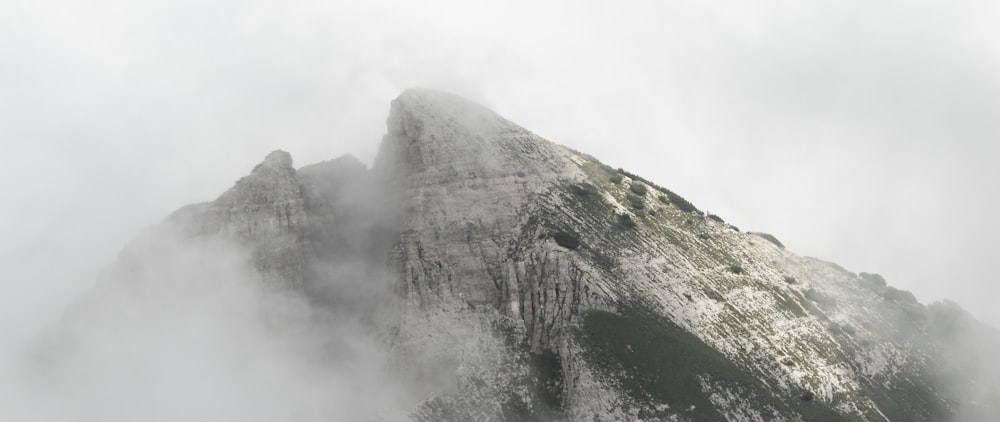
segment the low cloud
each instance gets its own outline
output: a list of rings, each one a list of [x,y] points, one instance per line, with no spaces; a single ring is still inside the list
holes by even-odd
[[[246,265],[247,253],[224,241],[183,239],[160,227],[153,238],[138,238],[112,270],[105,273],[97,289],[87,294],[40,337],[1,363],[4,376],[0,378],[0,408],[4,420],[58,421],[63,420],[88,421],[129,420],[162,421],[262,421],[399,420],[416,400],[391,373],[391,362],[376,330],[348,314],[321,309],[299,294],[261,285]]]

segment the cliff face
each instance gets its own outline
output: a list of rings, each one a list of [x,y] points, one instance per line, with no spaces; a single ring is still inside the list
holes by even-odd
[[[954,416],[988,414],[997,391],[968,368],[950,364],[948,334],[958,325],[993,339],[996,335],[950,305],[923,306],[873,274],[855,274],[829,263],[793,254],[768,235],[744,233],[715,216],[706,216],[671,191],[545,140],[477,105],[441,92],[410,89],[393,102],[379,156],[370,171],[350,156],[293,170],[290,155],[277,151],[214,202],[179,209],[165,224],[180,227],[189,238],[219,237],[243,246],[258,282],[277,289],[301,293],[317,306],[359,317],[383,335],[401,377],[416,390],[410,417],[417,420],[875,420],[940,421]],[[113,274],[133,267],[127,249]]]

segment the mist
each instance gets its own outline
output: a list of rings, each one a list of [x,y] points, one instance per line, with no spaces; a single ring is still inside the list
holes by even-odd
[[[776,2],[603,2],[353,2],[101,1],[87,2],[11,0],[0,4],[0,165],[5,196],[0,203],[0,358],[4,374],[0,392],[1,419],[29,420],[152,418],[141,409],[188,420],[181,403],[219,410],[218,418],[264,419],[289,404],[326,416],[334,408],[316,394],[359,402],[366,409],[410,399],[408,391],[364,395],[369,377],[356,389],[335,379],[354,380],[354,363],[378,375],[385,364],[375,341],[357,329],[357,321],[339,321],[330,332],[318,329],[337,317],[302,300],[261,293],[236,263],[245,252],[223,245],[202,246],[219,264],[183,265],[134,290],[95,286],[95,280],[133,237],[183,205],[214,199],[271,150],[284,148],[305,165],[349,153],[371,164],[384,131],[389,101],[411,85],[443,89],[473,99],[548,139],[592,155],[669,188],[743,229],[774,234],[792,251],[837,262],[852,271],[877,272],[926,303],[949,298],[995,328],[1000,325],[995,286],[1000,204],[992,193],[1000,172],[992,161],[1000,152],[1000,42],[998,5],[985,1]],[[64,373],[38,378],[35,354],[40,337],[52,338],[84,296],[111,303],[86,313]],[[150,403],[128,394],[136,373],[149,368],[164,390],[184,393],[177,403]],[[213,403],[182,379],[195,368],[203,369],[210,389],[232,392]],[[138,349],[148,359],[115,369],[111,363],[117,347]],[[180,343],[209,348],[176,350],[190,368],[159,367],[158,362]],[[357,352],[331,364],[315,357],[330,344]],[[117,397],[135,398],[118,415],[102,414]],[[229,415],[228,400],[246,400],[260,406]],[[193,282],[207,277],[203,271],[222,276],[218,284]],[[247,390],[274,378],[275,391]],[[98,367],[121,376],[100,380]],[[304,373],[336,375],[319,379],[296,376]],[[180,250],[180,261],[199,259]],[[236,366],[241,356],[258,363]],[[154,325],[168,337],[152,337]]]
[[[5,420],[78,421],[137,420],[258,421],[401,420],[416,400],[403,380],[391,374],[391,362],[379,332],[356,313],[318,305],[300,292],[261,283],[259,274],[249,267],[251,251],[221,237],[191,237],[169,223],[152,229],[132,242],[115,265],[103,274],[97,287],[79,298],[54,325],[45,328],[41,336],[4,356],[0,389],[0,405]],[[378,306],[371,299],[339,289],[340,299],[359,301],[355,306]],[[342,269],[337,278],[348,278],[347,269]]]
[[[108,0],[84,4],[59,1],[9,1],[0,6],[0,62],[2,166],[10,200],[3,201],[3,260],[14,274],[5,280],[32,279],[32,289],[19,288],[10,302],[36,306],[13,306],[16,320],[37,320],[53,306],[86,289],[83,274],[95,274],[133,234],[181,205],[211,198],[242,174],[243,166],[280,147],[307,164],[349,153],[370,164],[383,131],[388,102],[408,86],[441,88],[471,98],[549,139],[593,155],[677,191],[698,205],[745,229],[773,233],[796,252],[838,262],[853,271],[877,272],[926,301],[952,299],[994,325],[1000,325],[1000,315],[983,291],[994,277],[989,264],[998,257],[988,240],[1000,234],[997,203],[989,194],[998,175],[989,158],[996,155],[1000,90],[995,3],[981,1],[798,2],[637,2],[628,7],[602,2],[491,3],[378,1],[361,4],[338,2],[129,2]],[[62,264],[36,274],[55,255]]]

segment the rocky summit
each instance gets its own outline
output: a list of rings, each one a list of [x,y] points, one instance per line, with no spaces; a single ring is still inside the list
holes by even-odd
[[[130,245],[102,278],[102,284],[121,284],[162,264],[137,251],[157,250],[167,228],[179,234],[169,242],[220,241],[240,247],[249,282],[303,298],[311,305],[357,321],[373,333],[390,358],[395,378],[415,391],[400,411],[370,416],[371,420],[460,421],[903,421],[996,420],[1000,396],[992,373],[980,369],[997,356],[997,331],[979,323],[953,303],[922,304],[875,274],[855,273],[820,259],[799,256],[766,233],[746,232],[703,212],[676,193],[655,183],[544,139],[481,106],[447,93],[413,88],[393,101],[378,156],[371,168],[348,156],[295,169],[290,154],[276,150],[215,201],[184,207]]]

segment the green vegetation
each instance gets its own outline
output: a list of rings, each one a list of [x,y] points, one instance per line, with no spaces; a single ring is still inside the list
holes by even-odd
[[[574,184],[570,186],[571,191],[575,194],[582,197],[589,197],[593,196],[598,195],[597,189],[593,185],[583,182],[585,183]]]
[[[569,249],[574,250],[579,248],[581,244],[578,238],[570,233],[564,232],[555,232],[552,236],[556,243],[564,247]]]
[[[934,390],[942,390],[935,387],[936,383],[926,374],[911,365],[902,372],[911,374],[902,379],[896,378],[884,383],[877,383],[864,388],[865,395],[871,399],[885,416],[894,421],[922,421],[926,422],[952,420],[952,411],[951,405]]]
[[[779,305],[779,309],[785,310],[795,317],[804,317],[808,315],[805,309],[798,301],[791,297],[780,292],[772,292],[772,296]]]
[[[707,372],[714,377],[736,379],[741,377],[741,371],[722,355],[679,327],[661,321],[639,309],[629,309],[622,315],[601,311],[590,311],[584,314],[582,339],[593,362],[615,362],[617,367],[607,369],[625,372],[620,380],[625,391],[638,403],[668,403],[671,408],[687,409],[694,405],[693,420],[722,420],[723,416],[716,411],[707,394],[702,391],[698,376]],[[644,418],[663,418],[669,414],[639,415]]]
[[[604,270],[610,274],[617,265],[615,259],[599,251],[595,250],[591,250],[592,256],[592,262],[600,268]]]
[[[618,214],[618,223],[623,227],[629,229],[633,229],[637,226],[636,222],[632,219],[630,215],[626,213]]]
[[[564,183],[561,187],[564,194],[560,195],[565,199],[564,203],[570,208],[574,210],[578,210],[583,214],[594,216],[599,216],[607,213],[610,208],[610,204],[605,201],[599,189],[590,183]]]
[[[514,422],[544,422],[564,420],[565,416],[562,411],[562,391],[563,375],[559,355],[547,350],[540,354],[531,354],[530,361],[530,366],[534,382],[529,383],[526,390],[519,391],[515,389],[507,393],[505,399],[501,404],[502,420]],[[453,420],[472,420],[472,414]]]
[[[641,210],[645,208],[645,204],[643,200],[639,197],[629,194],[626,198],[630,205],[634,209]]]
[[[673,204],[676,207],[682,211],[687,212],[700,212],[695,206],[686,200],[682,197],[676,194],[671,191],[663,189],[665,196],[661,196],[660,199],[661,202]],[[666,200],[662,199],[666,197]]]
[[[723,302],[727,299],[718,292],[714,290],[707,288],[703,288],[702,290],[705,295],[711,299],[715,300],[716,301]]]
[[[644,184],[662,192],[668,192],[669,190],[650,181],[642,177],[619,168],[620,169],[616,169],[617,173],[623,174],[629,177],[634,181],[638,181],[644,183]]]
[[[838,414],[823,402],[805,402],[795,395],[783,398],[774,397],[768,386],[695,336],[652,311],[648,305],[633,303],[620,308],[620,314],[594,310],[584,313],[580,329],[574,332],[584,347],[584,357],[615,380],[636,404],[642,419],[665,420],[673,413],[680,413],[685,419],[698,421],[725,420],[701,386],[701,379],[707,376],[715,384],[739,392],[742,399],[752,402],[764,403],[783,415],[798,413],[809,421],[843,421],[852,419]],[[669,408],[658,408],[658,404],[668,404]],[[774,415],[764,415],[765,419]]]
[[[629,190],[633,193],[641,197],[646,195],[648,191],[647,187],[641,183],[634,181],[629,185]]]
[[[777,246],[782,249],[785,249],[785,246],[777,238],[772,235],[767,233],[757,232],[750,232],[750,233],[763,239]]]
[[[512,422],[550,422],[560,420],[564,420],[562,413],[558,408],[552,408],[543,404],[526,402],[525,398],[514,392],[508,393],[505,401],[501,404],[502,420]],[[433,420],[436,422],[443,420],[458,422],[472,420],[473,416],[479,414],[470,412],[471,413],[455,419],[447,419]]]
[[[725,223],[725,222],[722,218],[717,215],[713,214],[708,214],[707,217],[708,218],[712,220],[716,221],[720,223]]]
[[[544,405],[556,409],[560,408],[562,404],[562,396],[563,376],[560,356],[550,350],[546,350],[539,354],[531,354],[531,365],[538,380],[538,389],[537,394]]]
[[[863,272],[858,274],[861,279],[876,290],[882,289],[887,286],[887,282],[881,275]]]
[[[912,293],[908,291],[895,288],[891,286],[887,286],[883,294],[883,298],[890,301],[916,304],[917,302],[916,298]]]
[[[723,420],[700,384],[707,378],[713,386],[725,388],[761,411],[763,420],[776,419],[779,414],[791,420],[820,421],[852,421],[860,418],[836,413],[831,406],[852,398],[826,395],[810,386],[816,379],[805,379],[806,388],[788,391],[766,384],[755,364],[740,358],[730,359],[656,312],[657,307],[621,303],[615,312],[584,311],[569,332],[581,344],[581,356],[596,370],[599,377],[627,394],[623,407],[641,412],[636,416],[646,420],[668,420],[672,415],[681,420]],[[627,262],[635,250],[656,256],[668,248],[700,248],[708,257],[699,267],[716,269],[707,276],[719,282],[714,288],[699,284],[678,299],[684,302],[712,299],[728,310],[732,318],[749,320],[755,316],[733,311],[738,305],[725,302],[733,287],[743,283],[766,282],[743,274],[751,269],[747,256],[732,252],[730,237],[706,219],[723,221],[715,216],[705,216],[691,203],[674,193],[620,170],[616,171],[594,160],[579,165],[587,179],[566,181],[538,201],[539,224],[531,230],[528,245],[538,233],[555,238],[555,233],[566,233],[559,245],[570,248],[575,240],[577,253],[591,263],[596,271],[621,280],[614,293],[627,296],[636,289],[623,276],[631,272],[619,268],[618,261]],[[776,283],[794,285],[790,288],[771,285],[779,312],[793,318],[818,317],[844,349],[826,348],[817,351],[821,354],[851,354],[870,336],[853,333],[853,326],[835,324],[825,316],[835,297],[804,288],[794,276],[810,277],[806,273],[771,276]],[[893,420],[947,420],[948,414],[936,412],[943,399],[934,397],[937,387],[919,388],[919,384],[933,380],[917,377],[910,382],[889,378],[863,380],[861,396],[868,396]],[[555,357],[533,356],[542,391],[528,385],[532,401],[512,398],[505,409],[510,417],[527,419],[545,404],[552,406],[564,399],[561,390],[548,388],[558,384]],[[905,307],[905,295],[889,291],[883,308],[894,311]],[[856,281],[883,296],[887,289],[879,284],[880,277],[863,275]],[[813,362],[796,353],[795,358],[773,363],[810,370]],[[752,233],[780,248],[785,246],[774,236],[764,233]],[[720,329],[738,328],[742,321],[723,324]],[[626,213],[612,204],[623,203]],[[865,322],[859,321],[856,329],[861,332]],[[869,414],[867,419],[878,420],[878,414]],[[568,228],[580,229],[579,235]]]

